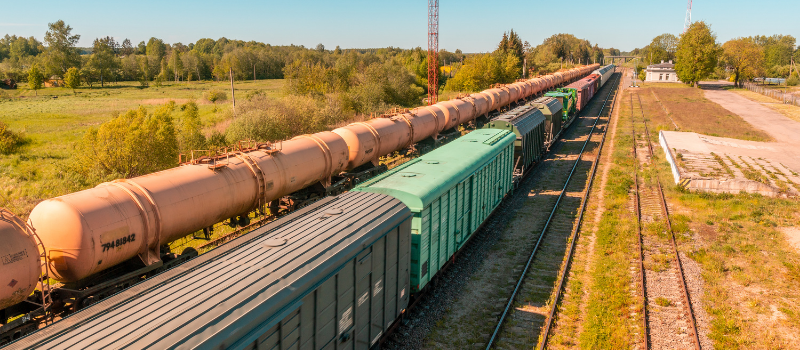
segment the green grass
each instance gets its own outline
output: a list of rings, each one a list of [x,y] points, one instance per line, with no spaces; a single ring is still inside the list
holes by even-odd
[[[68,88],[46,88],[38,91],[38,97],[22,83],[18,90],[3,90],[5,98],[0,99],[0,120],[8,124],[13,131],[23,131],[29,142],[13,155],[0,155],[0,206],[7,207],[19,215],[26,216],[38,201],[94,186],[96,181],[79,178],[69,169],[74,165],[74,146],[89,128],[96,127],[123,112],[145,104],[150,111],[172,99],[181,104],[192,99],[199,103],[201,121],[208,128],[221,121],[231,107],[230,82],[195,82],[167,83],[161,87],[139,88],[139,82],[124,82],[107,84],[105,88],[78,88],[75,93]],[[262,92],[269,96],[282,96],[283,80],[236,81],[236,100],[242,100],[254,92]],[[219,102],[215,105],[203,100],[203,94],[211,89],[222,90],[228,92],[228,101]]]
[[[631,297],[629,268],[637,250],[635,235],[636,221],[631,219],[631,215],[627,205],[629,201],[629,192],[633,185],[633,176],[634,163],[631,156],[632,140],[630,134],[625,132],[630,125],[627,113],[621,112],[617,124],[618,132],[616,136],[605,192],[605,206],[598,228],[595,244],[595,258],[590,267],[589,290],[589,297],[583,331],[579,336],[582,349],[619,349],[630,348],[635,339],[631,337],[633,321],[631,320],[630,311],[638,301]],[[621,111],[626,111],[624,107],[627,100],[624,97]]]

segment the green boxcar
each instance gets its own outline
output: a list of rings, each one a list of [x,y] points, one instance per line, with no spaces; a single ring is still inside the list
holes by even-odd
[[[525,173],[533,164],[540,161],[545,151],[545,125],[546,119],[544,115],[537,107],[530,105],[523,105],[498,116],[483,126],[484,128],[499,129],[512,131],[516,136],[514,155],[515,173],[520,175]]]
[[[412,292],[419,292],[452,256],[459,250],[499,204],[512,187],[513,157],[515,136],[511,131],[495,129],[481,129],[472,132],[429,153],[408,162],[388,172],[361,185],[353,190],[385,194],[398,199],[411,209],[413,216],[411,229],[411,269],[410,273]]]

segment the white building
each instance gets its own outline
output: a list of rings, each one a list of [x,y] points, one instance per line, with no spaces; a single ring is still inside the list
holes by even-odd
[[[671,59],[667,64],[662,60],[660,64],[656,64],[647,66],[646,71],[646,75],[645,82],[680,82],[678,78],[675,70],[675,66]]]

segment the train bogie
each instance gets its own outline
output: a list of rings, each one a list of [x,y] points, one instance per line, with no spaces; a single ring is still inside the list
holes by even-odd
[[[500,202],[512,185],[513,152],[514,134],[506,130],[482,129],[472,132],[452,142],[357,187],[354,191],[386,194],[402,200],[414,214],[411,230],[411,268],[410,277],[413,292],[420,291],[449,259],[461,248]]]
[[[148,280],[71,316],[69,322],[59,322],[14,344],[11,348],[144,348],[165,349],[174,347],[215,349],[228,348],[272,349],[309,348],[367,349],[374,345],[407,307],[409,299],[408,265],[409,261],[411,213],[399,200],[374,193],[353,192],[323,200],[258,229],[226,245]]]

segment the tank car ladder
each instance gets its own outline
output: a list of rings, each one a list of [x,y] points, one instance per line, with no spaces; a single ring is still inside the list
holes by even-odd
[[[53,320],[53,316],[51,310],[52,302],[51,289],[49,283],[49,260],[43,243],[32,227],[26,223],[25,225],[26,230],[36,243],[39,253],[41,270],[43,274],[40,279],[41,289],[41,304],[32,303],[42,308],[44,314],[43,319],[45,325],[49,325]]]

